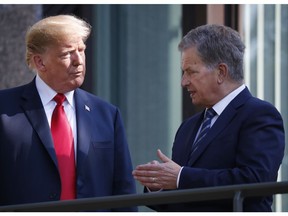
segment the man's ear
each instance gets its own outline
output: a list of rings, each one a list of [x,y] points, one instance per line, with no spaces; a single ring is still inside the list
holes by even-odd
[[[35,66],[37,69],[37,71],[42,71],[43,73],[46,69],[46,68],[41,55],[34,55],[33,57],[33,61]]]
[[[217,80],[218,84],[219,84],[223,83],[226,78],[227,80],[228,74],[228,68],[227,64],[223,63],[220,63],[218,66],[217,73],[218,77]]]

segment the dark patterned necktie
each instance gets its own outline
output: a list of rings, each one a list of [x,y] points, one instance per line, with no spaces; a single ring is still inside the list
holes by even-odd
[[[191,149],[190,159],[189,160],[188,165],[192,165],[191,164],[190,160],[191,162],[193,152],[198,148],[200,142],[206,135],[210,129],[211,125],[211,121],[213,117],[217,114],[214,110],[213,108],[210,108],[206,111],[203,122],[202,123],[201,131],[199,132],[198,136],[194,142]]]

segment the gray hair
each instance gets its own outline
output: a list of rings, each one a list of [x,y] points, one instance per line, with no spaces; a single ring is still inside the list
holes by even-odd
[[[213,24],[211,25],[206,25],[200,26],[188,32],[183,38],[178,47],[181,52],[189,48],[194,47],[197,49],[198,54],[203,62],[208,66],[206,67],[212,68],[216,66],[220,63],[224,63],[228,65],[228,70],[231,78],[236,81],[243,81],[244,77],[243,70],[243,61],[245,46],[242,41],[239,33],[231,28],[226,26]]]
[[[32,69],[34,68],[33,62],[31,60],[33,55],[38,54],[43,54],[46,50],[48,46],[62,42],[72,36],[78,36],[82,38],[83,42],[86,42],[91,32],[91,25],[85,21],[75,16],[71,15],[59,15],[55,16],[51,16],[43,19],[39,21],[29,28],[26,34],[26,61],[28,66]]]

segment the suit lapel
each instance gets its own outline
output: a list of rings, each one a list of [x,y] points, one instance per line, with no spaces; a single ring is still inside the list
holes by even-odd
[[[54,149],[52,138],[50,131],[50,129],[44,109],[39,95],[35,84],[35,79],[29,84],[28,84],[24,91],[22,95],[22,103],[21,105],[25,113],[33,128],[38,135],[42,143],[56,166],[57,168],[57,162],[56,155]]]
[[[191,165],[193,165],[195,161],[199,158],[204,151],[218,134],[226,127],[236,113],[235,109],[229,106],[228,106],[218,118],[217,120],[204,138],[199,142],[198,147],[193,153],[191,156],[192,159],[190,161]]]
[[[77,168],[81,167],[84,163],[84,161],[88,154],[90,145],[91,135],[91,116],[90,111],[92,111],[92,107],[89,103],[88,99],[84,93],[80,90],[79,89],[75,90],[75,102],[76,110],[77,132]]]
[[[242,105],[251,95],[248,89],[246,87],[242,92],[231,101],[221,114],[213,125],[211,129],[207,134],[199,143],[199,147],[193,152],[191,161],[190,161],[192,166],[195,162],[201,155],[209,145],[219,133],[226,128],[229,123],[234,117],[237,113],[237,111],[238,107]],[[193,141],[193,139],[191,144],[192,146]],[[195,129],[197,130],[199,127]]]
[[[197,133],[202,121],[204,114],[204,110],[202,113],[197,116],[195,116],[195,120],[193,122],[197,122],[194,124],[192,123],[191,126],[190,131],[191,131],[187,138],[185,142],[185,146],[184,157],[181,157],[182,163],[180,164],[187,164],[188,160],[189,161],[191,150],[192,145],[195,139]]]

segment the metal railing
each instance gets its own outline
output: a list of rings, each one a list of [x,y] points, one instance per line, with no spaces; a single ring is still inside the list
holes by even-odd
[[[91,211],[102,209],[120,208],[123,207],[140,206],[189,202],[206,201],[226,199],[233,199],[233,211],[240,212],[238,211],[243,211],[243,200],[248,197],[270,196],[276,194],[283,194],[288,193],[288,181],[283,182],[258,183],[224,186],[182,190],[172,191],[165,191],[157,193],[134,194],[126,195],[121,195],[92,198],[87,198],[65,201],[57,201],[36,203],[4,206],[0,207],[0,211],[13,212],[11,211],[42,212],[62,212]]]

